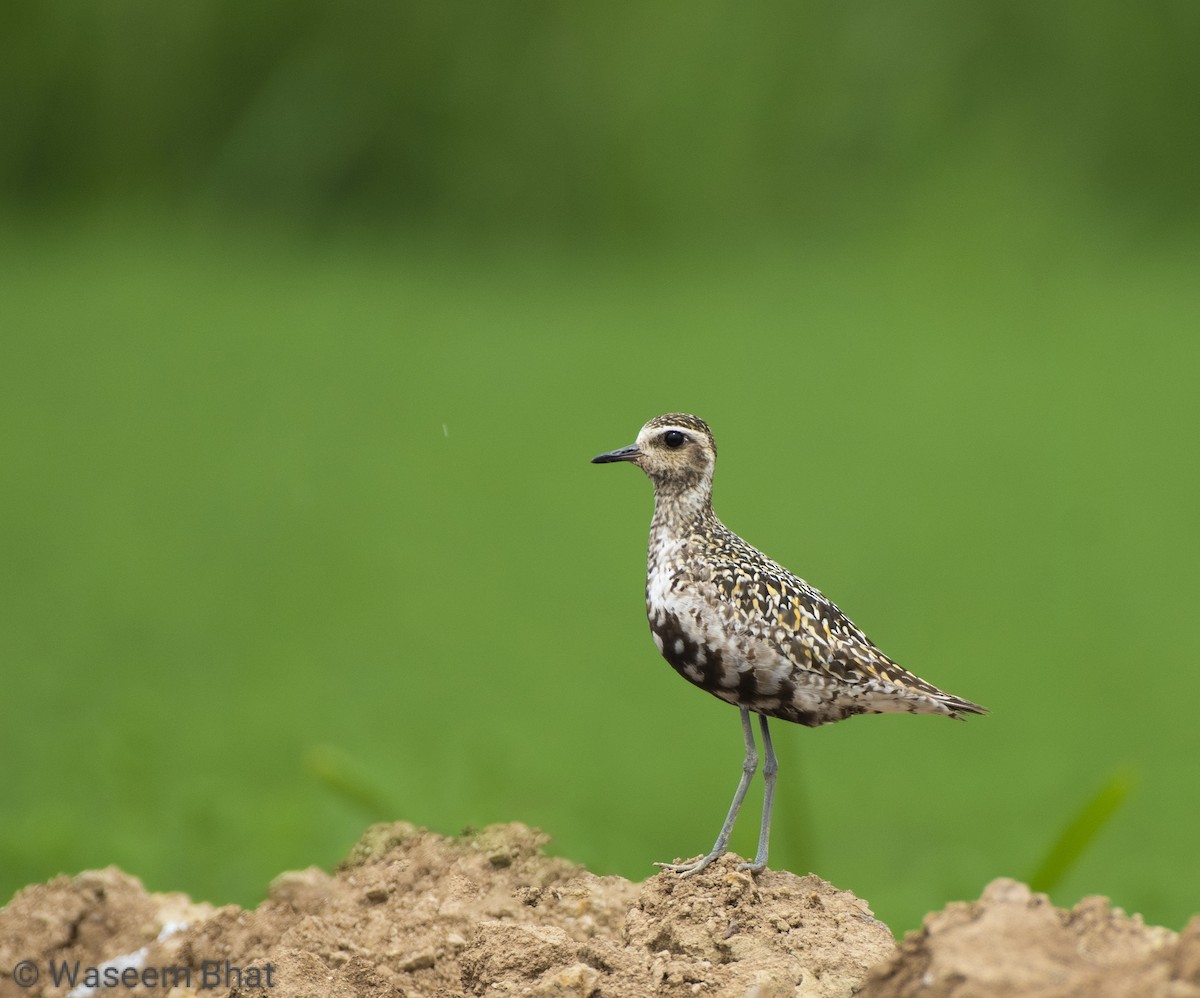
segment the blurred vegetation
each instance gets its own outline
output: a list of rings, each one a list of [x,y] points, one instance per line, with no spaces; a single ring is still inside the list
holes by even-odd
[[[1038,867],[1028,878],[1027,882],[1033,891],[1043,893],[1052,891],[1091,845],[1107,823],[1125,802],[1136,783],[1135,774],[1126,768],[1115,772],[1094,796],[1086,802],[1079,812],[1064,828],[1057,839],[1052,844]]]
[[[625,0],[605,4],[359,2],[335,6],[306,0],[171,4],[134,0],[88,5],[44,0],[5,5],[0,56],[5,141],[0,148],[0,181],[10,198],[34,206],[87,202],[98,196],[179,199],[203,197],[222,210],[321,226],[338,222],[536,231],[578,237],[789,226],[879,209],[916,177],[959,159],[966,150],[1053,175],[1162,223],[1195,213],[1200,136],[1192,110],[1200,79],[1194,47],[1200,28],[1200,7],[1184,0],[1105,8],[1083,2],[885,3],[648,3]]]
[[[1200,309],[1194,4],[782,4],[510,4],[109,2],[86,7],[50,0],[0,9],[0,269],[4,290],[0,364],[0,895],[59,872],[117,862],[159,889],[252,903],[280,869],[338,861],[368,821],[387,813],[444,831],[514,819],[546,827],[561,852],[603,873],[648,876],[651,862],[707,849],[738,777],[737,713],[683,684],[657,657],[641,616],[649,485],[628,468],[593,468],[591,455],[629,442],[646,417],[680,408],[708,417],[722,445],[716,502],[725,522],[824,589],[905,665],[994,712],[963,726],[912,717],[867,718],[812,731],[776,728],[781,775],[771,863],[853,888],[897,931],[917,925],[922,912],[1032,868],[1066,828],[1041,870],[1060,904],[1094,891],[1176,927],[1195,909],[1196,851],[1169,832],[1200,822],[1193,782],[1196,635]],[[1139,775],[1136,795],[1111,782],[1073,822],[1080,793],[1126,767]],[[753,818],[733,845],[752,850]]]

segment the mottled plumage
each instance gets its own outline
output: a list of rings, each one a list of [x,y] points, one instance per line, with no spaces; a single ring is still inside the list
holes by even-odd
[[[942,691],[899,666],[881,651],[830,599],[727,529],[713,512],[711,497],[716,447],[707,423],[695,416],[676,413],[654,418],[643,427],[634,445],[596,457],[595,463],[626,461],[639,465],[654,484],[655,505],[650,534],[646,595],[647,613],[654,639],[665,659],[688,681],[741,709],[747,752],[742,783],[713,852],[695,863],[668,867],[684,873],[697,872],[723,852],[757,757],[747,713],[759,714],[767,762],[765,770],[768,786],[758,852],[752,870],[765,866],[775,765],[765,718],[775,717],[813,727],[858,714],[892,712],[935,713],[957,718],[986,711],[977,705]]]

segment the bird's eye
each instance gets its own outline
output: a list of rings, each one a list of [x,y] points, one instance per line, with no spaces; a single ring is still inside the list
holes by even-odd
[[[683,445],[686,438],[684,434],[677,430],[670,430],[663,434],[663,441],[669,448],[676,449]]]

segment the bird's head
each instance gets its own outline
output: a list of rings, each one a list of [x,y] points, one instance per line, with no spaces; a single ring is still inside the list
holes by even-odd
[[[667,495],[699,491],[707,497],[711,495],[712,478],[716,457],[716,446],[710,429],[702,419],[690,414],[674,413],[656,417],[645,424],[632,445],[599,455],[592,459],[593,463],[629,462],[637,465],[653,482],[657,495]]]

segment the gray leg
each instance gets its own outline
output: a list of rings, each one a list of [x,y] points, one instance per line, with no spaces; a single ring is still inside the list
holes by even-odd
[[[767,863],[769,836],[774,792],[778,767],[768,728],[768,718],[764,715],[760,715],[760,723],[765,760],[763,768],[764,784],[764,794],[762,820],[755,859],[752,863],[741,864],[741,869],[746,869],[752,872],[759,872],[765,868]]]
[[[745,753],[740,780],[728,813],[714,845],[709,854],[691,863],[660,863],[654,864],[666,870],[687,876],[700,872],[727,851],[728,842],[752,777],[757,769],[758,760],[748,709],[741,708],[741,719],[745,743]],[[767,741],[769,765],[774,765],[774,756]],[[765,843],[760,840],[760,847],[765,865]],[[766,730],[764,718],[763,730],[765,736]]]

